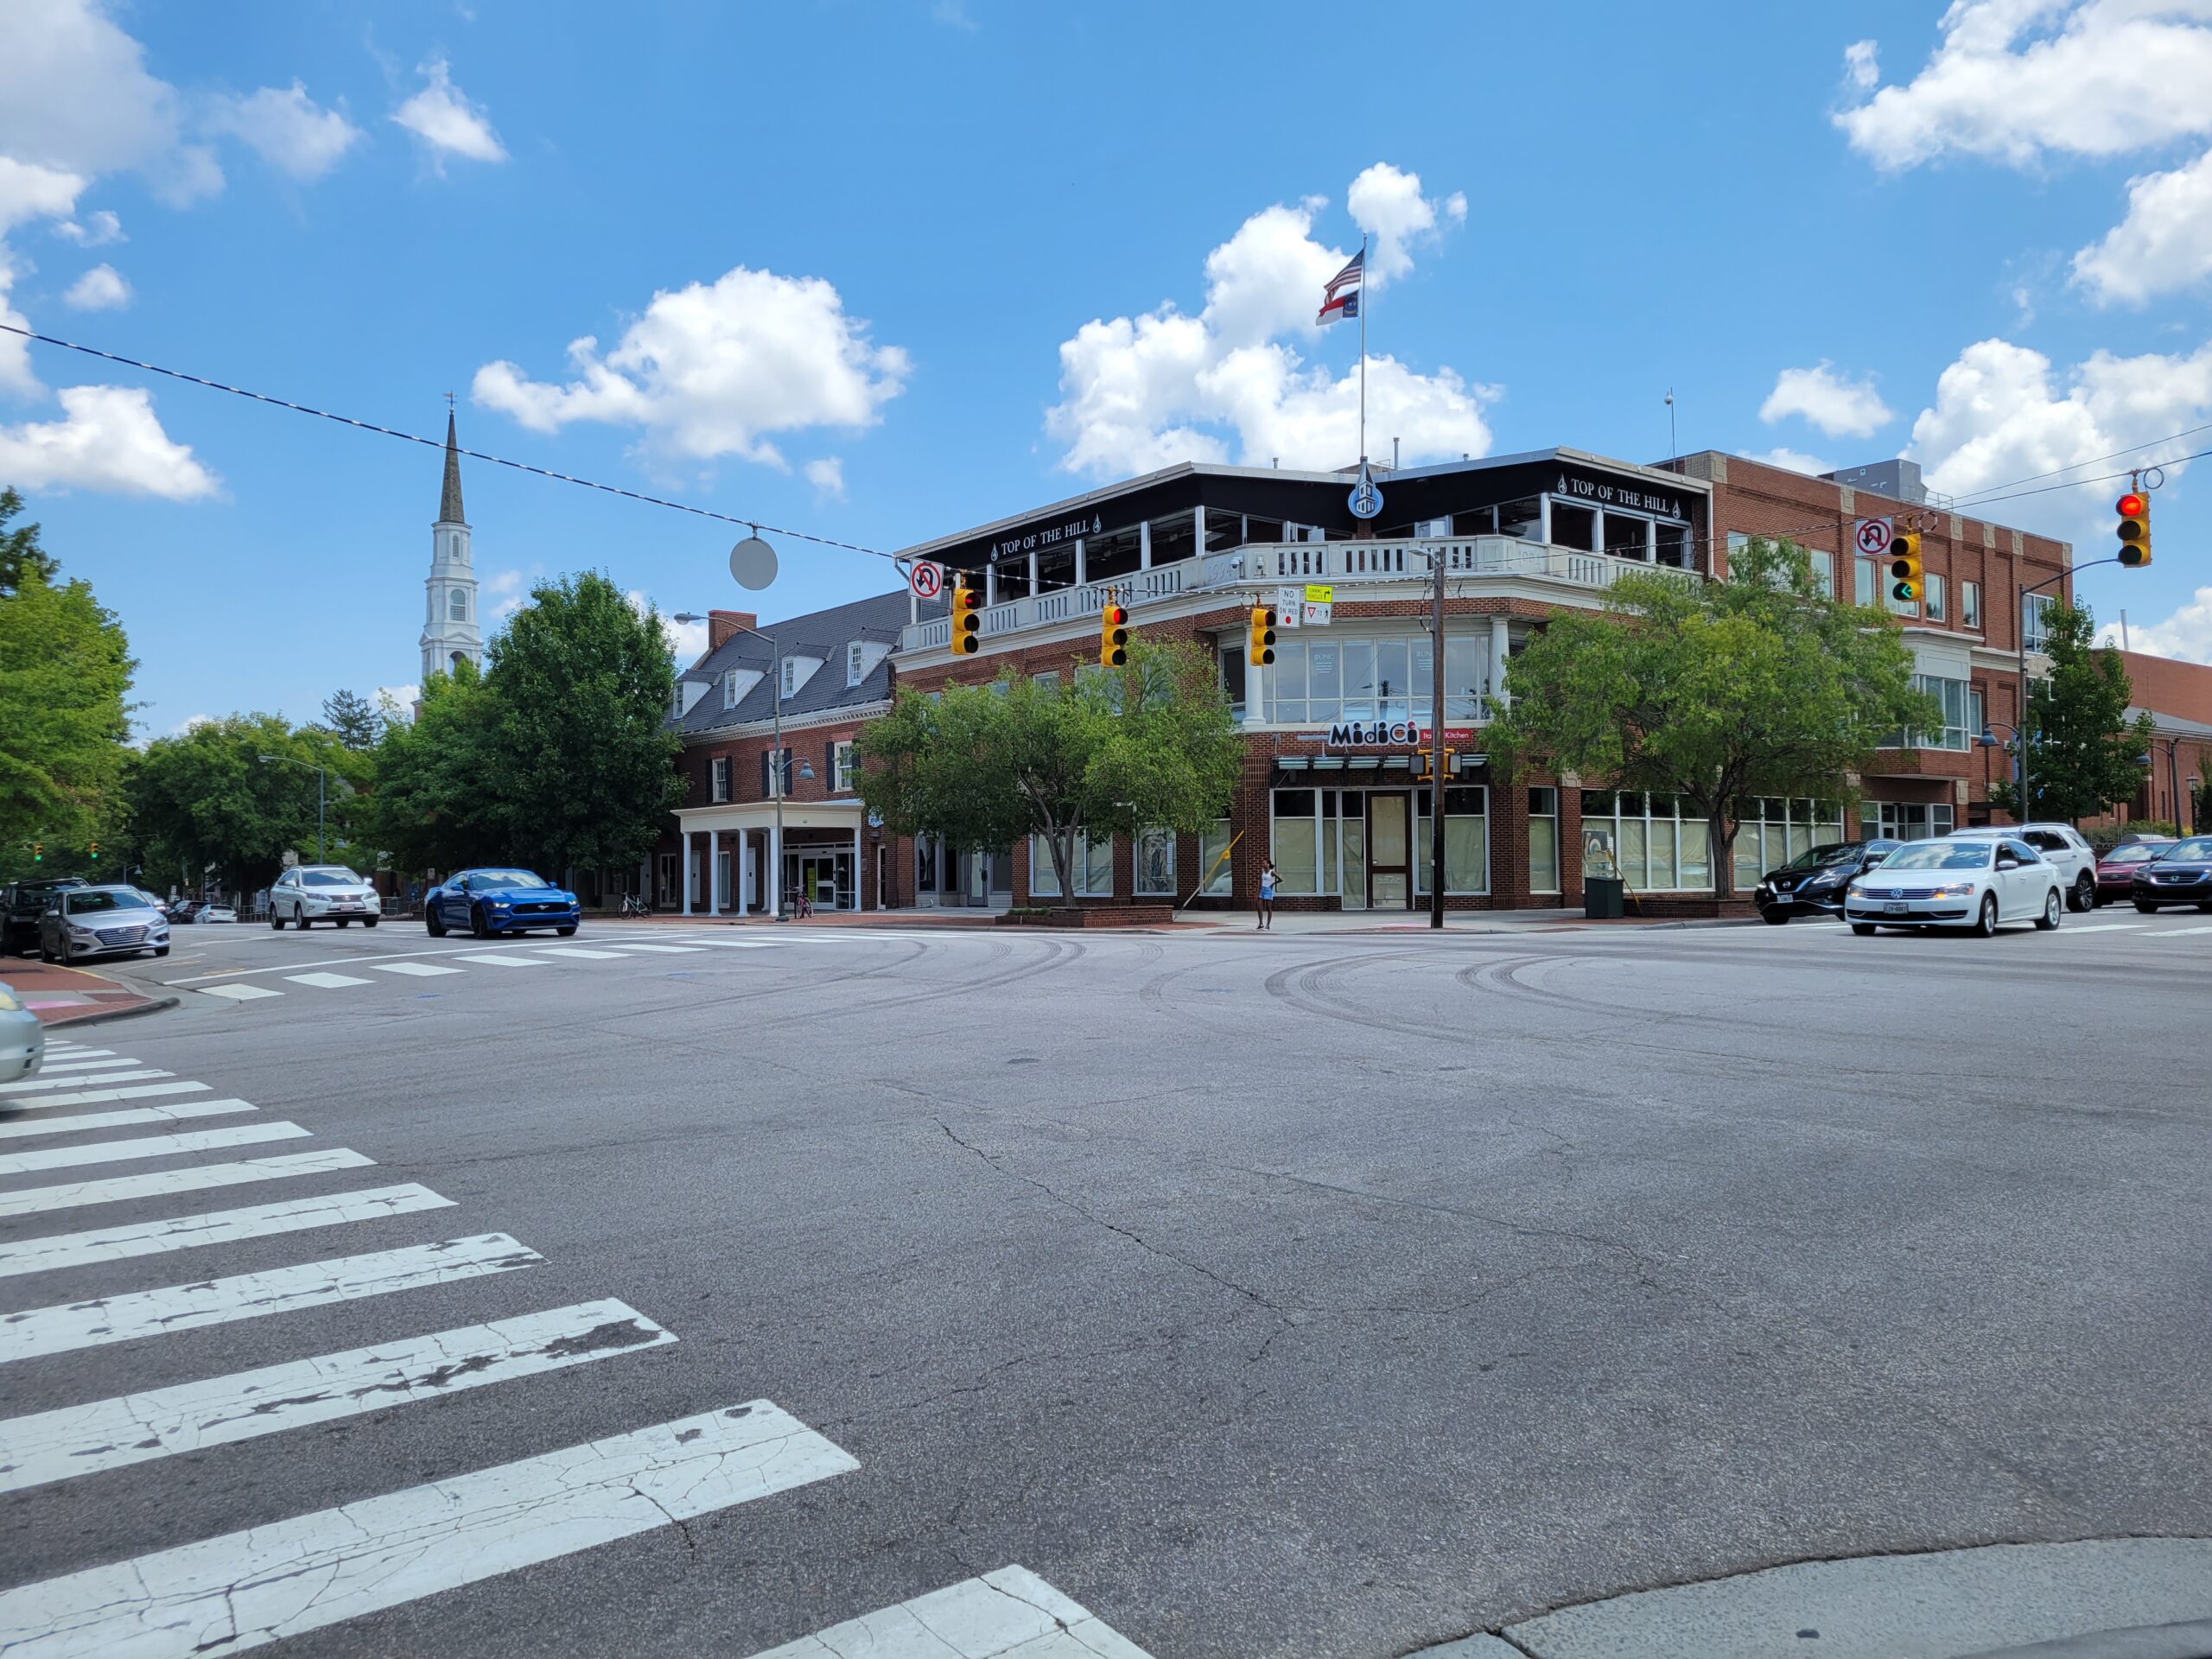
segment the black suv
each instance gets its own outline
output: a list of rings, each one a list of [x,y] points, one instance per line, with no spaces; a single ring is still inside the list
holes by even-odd
[[[1903,842],[1893,838],[1816,845],[1763,877],[1753,896],[1762,919],[1771,925],[1783,925],[1794,915],[1840,918],[1846,890],[1851,879],[1878,865]]]
[[[87,882],[77,876],[20,880],[0,890],[0,956],[21,955],[38,945],[40,918],[50,903],[55,892],[87,886]]]

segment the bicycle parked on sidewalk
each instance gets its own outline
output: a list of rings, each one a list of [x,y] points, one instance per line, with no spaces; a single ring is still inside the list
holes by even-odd
[[[809,895],[804,887],[787,890],[784,909],[784,919],[809,919],[814,915],[814,910]]]
[[[624,918],[650,917],[654,913],[652,906],[649,899],[639,894],[624,894],[620,909],[620,915]]]

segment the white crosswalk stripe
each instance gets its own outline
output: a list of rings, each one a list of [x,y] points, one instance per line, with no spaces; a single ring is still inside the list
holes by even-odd
[[[338,1420],[672,1343],[671,1334],[620,1300],[607,1299],[127,1395],[0,1421],[0,1491],[14,1491]]]
[[[373,1166],[374,1160],[349,1148],[334,1148],[0,1192],[0,1218],[175,1194]]]
[[[2177,938],[2212,933],[2212,925],[2174,929],[2168,929],[2146,935],[2147,938]]]
[[[0,1154],[0,1175],[156,1157],[308,1136],[310,1132],[290,1122],[276,1122],[35,1151]]]
[[[555,965],[543,957],[524,956],[509,953],[487,953],[477,955],[465,955],[458,957],[457,960],[474,963],[506,967],[524,967],[546,965]]]
[[[245,1001],[281,996],[283,993],[267,987],[244,983],[199,987],[200,994],[240,1001]]]
[[[73,1056],[55,1057],[55,1051],[49,1048],[44,1071],[48,1072],[67,1071],[102,1071],[137,1066],[143,1063],[133,1058],[116,1057],[77,1058]]]
[[[143,1069],[60,1074],[52,1065],[45,1065],[35,1077],[0,1085],[0,1097],[11,1096],[71,1089],[101,1087],[129,1082],[171,1077],[175,1073],[161,1069]]]
[[[44,1109],[57,1107],[108,1103],[119,1101],[144,1099],[208,1091],[205,1083],[184,1080],[87,1090],[71,1089],[49,1094],[10,1097],[6,1103],[20,1109]]]
[[[372,963],[366,965],[378,971],[409,976],[425,977],[459,974],[465,970],[442,964],[407,961],[397,961],[387,963]]]
[[[855,1459],[771,1402],[760,1400],[39,1583],[0,1593],[0,1650],[17,1659],[184,1659],[217,1646],[233,1653],[851,1471]]]
[[[900,1603],[754,1656],[753,1659],[1149,1659],[1144,1651],[1029,1570],[1016,1564]]]
[[[623,944],[613,948],[623,954],[638,953],[697,953],[706,948],[701,945],[687,944],[638,943]]]
[[[90,1303],[64,1304],[14,1313],[0,1322],[0,1363],[387,1294],[515,1270],[543,1259],[505,1234],[495,1233],[106,1297]]]
[[[557,945],[539,947],[544,956],[585,960],[620,960],[620,954],[614,950],[575,946]]]
[[[319,971],[284,976],[288,982],[320,988],[334,988],[369,984],[376,982],[343,974]]]
[[[0,1140],[177,1122],[194,1118],[255,1111],[257,1108],[240,1099],[225,1098],[207,1101],[189,1101],[169,1106],[145,1107],[58,1117],[32,1117],[0,1122]]]
[[[144,1255],[451,1206],[454,1202],[417,1184],[407,1184],[37,1238],[0,1243],[0,1277],[57,1270]]]

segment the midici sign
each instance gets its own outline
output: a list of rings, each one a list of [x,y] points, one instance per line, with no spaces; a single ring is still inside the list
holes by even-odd
[[[1375,721],[1336,722],[1330,728],[1325,741],[1332,747],[1423,747],[1431,742],[1431,731],[1414,721]],[[1465,741],[1472,735],[1469,730],[1446,728],[1445,737],[1446,743]]]

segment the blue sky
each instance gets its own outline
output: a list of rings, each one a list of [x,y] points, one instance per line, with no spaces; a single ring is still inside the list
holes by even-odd
[[[1319,282],[1367,228],[1377,233],[1372,449],[1427,456],[1571,444],[1641,461],[1666,454],[1671,385],[1681,444],[1851,464],[1908,452],[1958,495],[2026,478],[2212,422],[2212,12],[2202,0],[1543,8],[1294,5],[1042,7],[993,0],[627,7],[512,3],[181,6],[0,0],[0,309],[38,329],[413,431],[440,432],[449,390],[470,446],[879,549],[916,542],[1179,455],[1344,464],[1356,331],[1308,327]],[[0,480],[22,487],[53,550],[122,613],[138,655],[145,730],[242,709],[310,717],[327,691],[412,683],[440,467],[435,454],[0,336]],[[736,604],[777,617],[889,586],[885,563],[785,540],[775,588],[748,598],[728,582],[724,527],[471,463],[465,480],[479,574],[509,602],[532,577],[597,566],[671,611]],[[2138,642],[2212,661],[2203,471],[2174,467],[2158,498],[2153,569],[2083,579],[2103,618],[2127,608]],[[1987,509],[2101,550],[2114,486],[2100,482]],[[2212,447],[2208,431],[2142,455]]]

